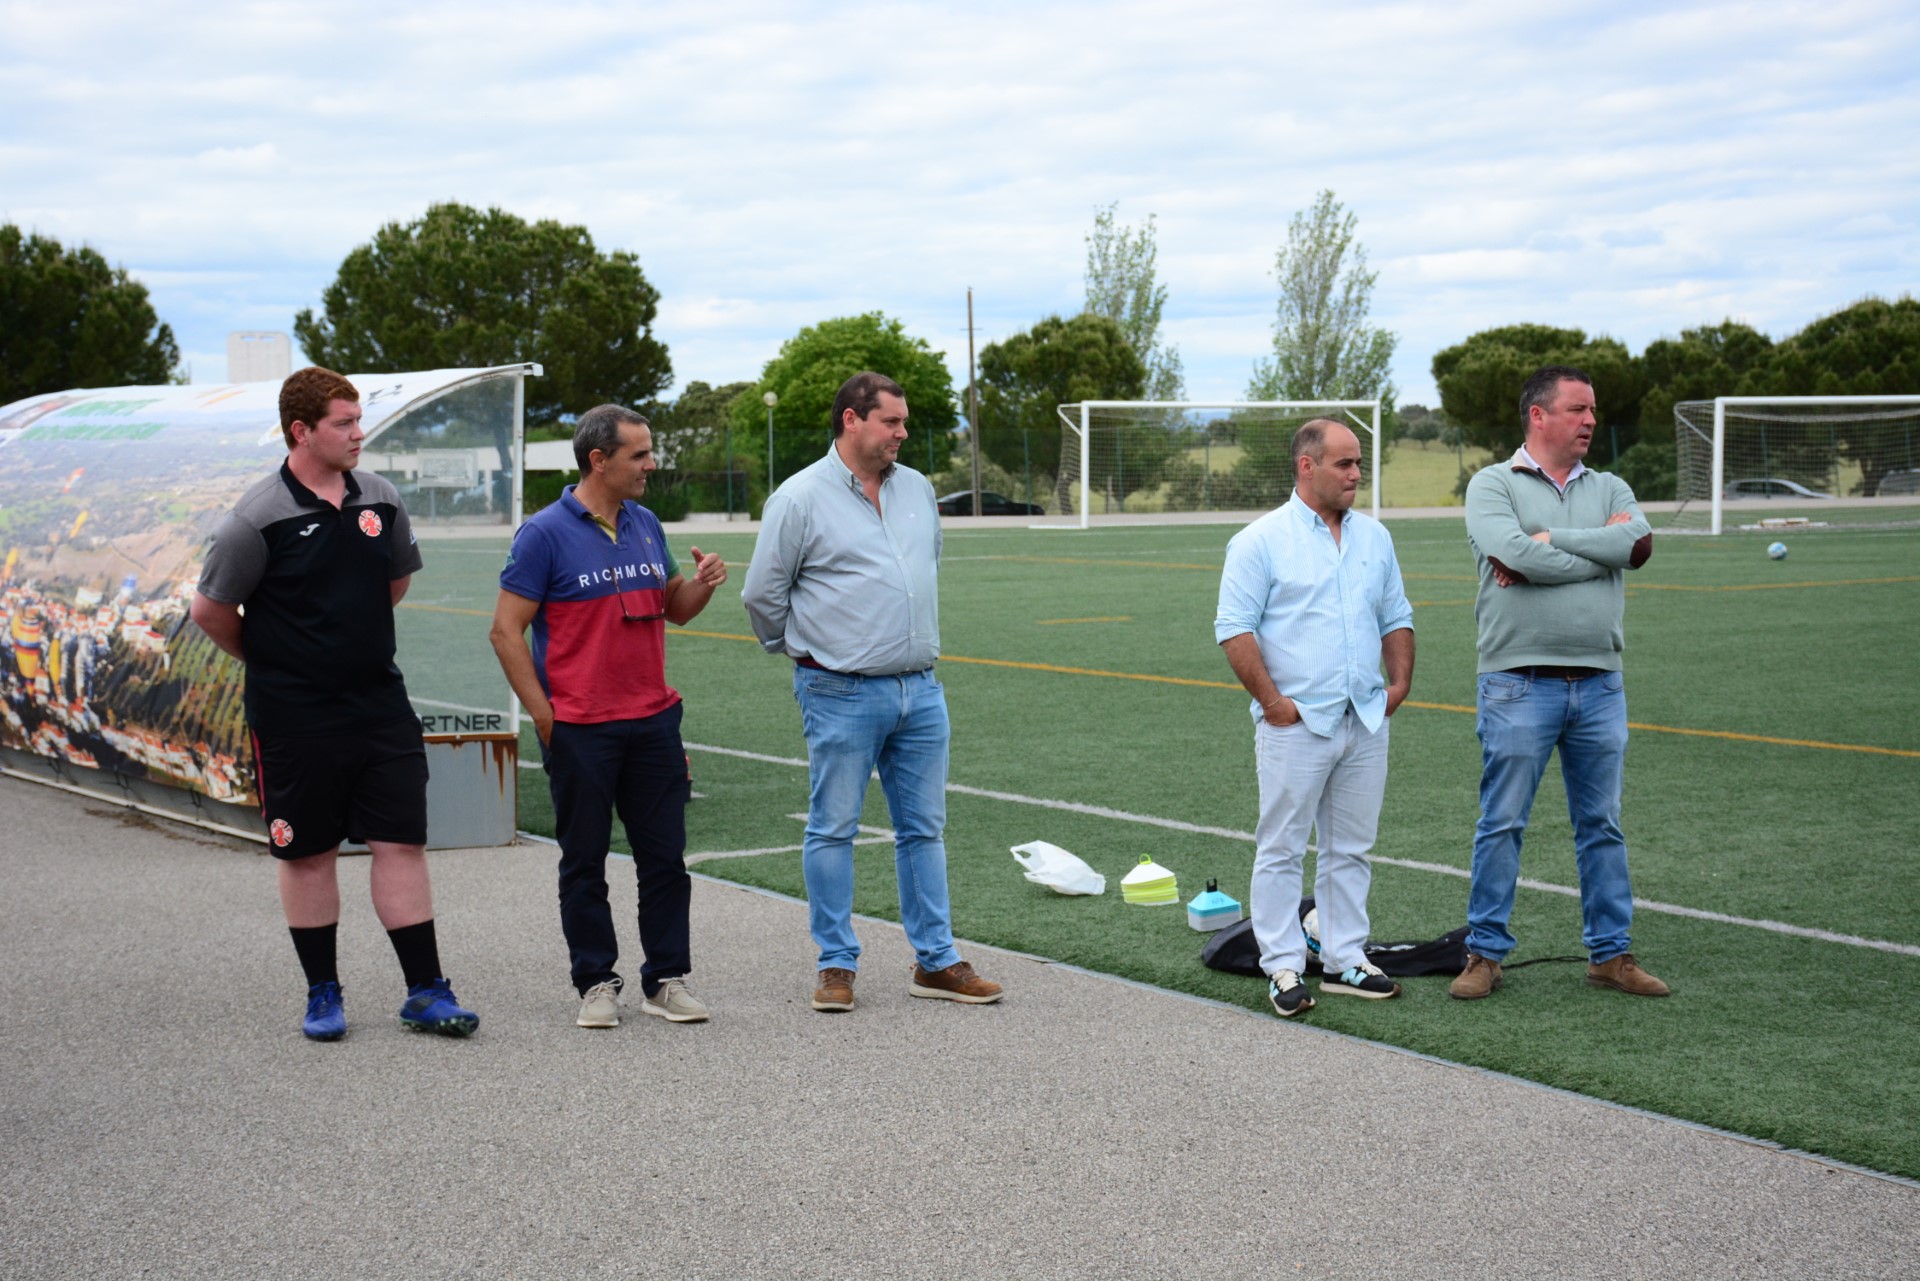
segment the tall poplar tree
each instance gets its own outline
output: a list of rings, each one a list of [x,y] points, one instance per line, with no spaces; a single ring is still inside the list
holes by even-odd
[[[1398,337],[1369,323],[1370,304],[1377,273],[1368,270],[1365,249],[1354,240],[1357,216],[1346,210],[1331,190],[1322,190],[1312,208],[1295,214],[1289,224],[1286,243],[1277,251],[1275,272],[1280,288],[1271,359],[1258,362],[1247,390],[1250,400],[1382,399],[1384,414],[1390,414],[1394,392],[1389,372]]]
[[[1184,398],[1183,366],[1177,348],[1161,344],[1160,331],[1168,289],[1157,282],[1157,241],[1154,215],[1149,214],[1144,226],[1136,227],[1116,223],[1116,203],[1096,210],[1094,231],[1087,236],[1086,313],[1114,320],[1147,373],[1142,394],[1146,399],[1178,401]]]

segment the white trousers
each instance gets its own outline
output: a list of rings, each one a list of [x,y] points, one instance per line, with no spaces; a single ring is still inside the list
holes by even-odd
[[[1367,904],[1371,873],[1369,854],[1375,840],[1386,781],[1390,719],[1370,733],[1350,707],[1329,738],[1320,738],[1300,723],[1282,727],[1256,722],[1255,745],[1260,807],[1249,907],[1265,973],[1273,975],[1284,969],[1304,972],[1308,952],[1299,918],[1304,856],[1311,828],[1317,848],[1315,894],[1324,969],[1336,973],[1362,962],[1369,931]]]

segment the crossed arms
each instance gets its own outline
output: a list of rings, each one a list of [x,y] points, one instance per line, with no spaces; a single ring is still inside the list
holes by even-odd
[[[1469,487],[1467,517],[1468,534],[1472,545],[1486,557],[1499,587],[1516,585],[1555,586],[1600,578],[1621,569],[1638,569],[1652,554],[1652,529],[1622,485],[1606,521],[1599,527],[1527,530],[1518,513],[1510,491],[1504,485],[1478,485]]]

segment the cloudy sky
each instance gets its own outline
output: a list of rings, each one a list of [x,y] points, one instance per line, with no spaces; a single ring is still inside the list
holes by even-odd
[[[94,247],[147,283],[200,383],[222,380],[229,329],[289,329],[296,310],[316,305],[344,255],[388,221],[410,221],[442,199],[585,224],[601,248],[633,250],[664,297],[655,332],[670,348],[677,382],[750,380],[800,326],[875,308],[901,318],[964,378],[968,286],[982,344],[1083,303],[1084,240],[1097,207],[1115,201],[1123,223],[1156,216],[1169,339],[1181,350],[1193,399],[1238,398],[1270,340],[1276,295],[1271,268],[1290,216],[1330,187],[1354,214],[1377,277],[1373,319],[1400,336],[1394,377],[1403,401],[1432,401],[1431,355],[1480,328],[1529,320],[1612,334],[1631,345],[1732,316],[1779,337],[1864,295],[1915,292],[1920,261],[1920,9],[1909,0],[1644,5],[1563,0],[1455,0],[1446,4],[1139,2],[643,3],[104,3],[0,0],[0,220]]]

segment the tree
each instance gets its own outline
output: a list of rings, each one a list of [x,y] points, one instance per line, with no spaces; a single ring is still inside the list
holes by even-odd
[[[715,387],[698,380],[690,382],[675,400],[648,405],[644,411],[650,419],[655,452],[663,467],[686,471],[724,471],[727,465],[726,455],[734,401],[754,387],[750,382],[737,382]]]
[[[980,350],[982,451],[1012,474],[1036,474],[1059,480],[1062,431],[1057,407],[1085,400],[1137,400],[1145,395],[1148,373],[1118,321],[1086,311],[1069,319],[1047,317],[1029,329]],[[1159,484],[1161,468],[1174,451],[1174,440],[1159,424],[1144,422],[1114,428],[1113,449],[1097,448],[1092,457],[1091,489],[1120,496]],[[1062,511],[1070,496],[1061,491]]]
[[[909,407],[909,440],[902,446],[900,461],[929,475],[945,466],[958,420],[951,378],[941,354],[932,350],[925,340],[907,334],[901,321],[875,312],[824,321],[797,333],[764,368],[760,380],[733,401],[734,444],[741,457],[757,460],[753,478],[757,487],[765,484],[768,412],[762,397],[770,390],[779,398],[772,415],[775,437],[775,483],[821,458],[832,437],[831,410],[841,384],[855,373],[869,371],[885,374],[903,387]]]
[[[1492,450],[1497,457],[1509,454],[1524,441],[1525,428],[1517,403],[1524,380],[1539,367],[1555,363],[1580,368],[1594,380],[1602,436],[1608,443],[1607,462],[1614,457],[1609,427],[1618,428],[1619,451],[1633,444],[1640,397],[1639,369],[1625,345],[1605,336],[1589,340],[1584,331],[1524,323],[1481,331],[1433,356],[1432,370],[1445,414],[1464,431],[1466,442]]]
[[[159,322],[145,288],[88,246],[68,249],[52,238],[25,234],[16,225],[0,225],[0,405],[39,394],[73,388],[149,385],[185,381],[174,336],[168,324]]]
[[[1870,297],[1814,322],[1778,345],[1774,353],[1772,394],[1826,396],[1920,394],[1920,301],[1905,295],[1894,302]],[[1859,493],[1876,495],[1886,471],[1910,467],[1914,445],[1912,424],[1853,420],[1835,423],[1839,452],[1862,467]]]
[[[676,510],[746,510],[749,492],[747,478],[756,470],[744,460],[760,456],[757,450],[744,454],[741,446],[752,446],[753,440],[735,441],[731,435],[733,404],[754,385],[740,381],[715,388],[699,380],[690,382],[672,402],[657,402],[643,408],[651,423],[655,453],[661,468],[650,485],[648,505],[659,514],[663,505]]]
[[[378,373],[539,362],[544,376],[526,381],[526,416],[533,423],[548,423],[609,401],[638,406],[672,383],[667,348],[650,334],[660,297],[630,252],[599,253],[587,228],[546,220],[529,223],[510,213],[445,202],[410,224],[390,223],[347,256],[323,297],[322,317],[305,308],[296,316],[294,331],[309,360],[345,373]]]
[[[1423,442],[1447,442],[1453,425],[1444,412],[1418,403],[1409,403],[1398,407],[1399,429],[1395,438]]]
[[[1311,210],[1297,213],[1289,223],[1287,241],[1277,252],[1275,269],[1280,291],[1273,341],[1274,358],[1258,362],[1248,388],[1249,400],[1381,399],[1385,434],[1395,391],[1388,375],[1398,336],[1368,324],[1371,296],[1377,274],[1368,270],[1365,249],[1353,241],[1357,215],[1347,212],[1331,190],[1322,190]]]
[[[1678,338],[1662,338],[1650,344],[1640,358],[1644,389],[1639,412],[1639,437],[1645,441],[1671,444],[1673,437],[1673,407],[1681,401],[1707,399],[1718,396],[1775,394],[1774,345],[1769,337],[1743,323],[1728,319],[1717,325],[1684,330]]]
[[[1872,296],[1814,322],[1778,345],[1775,352],[1775,386],[1770,395],[1843,395],[1914,394],[1920,391],[1920,301],[1905,295],[1893,303]]]
[[[1156,281],[1157,244],[1154,215],[1149,214],[1143,228],[1115,224],[1115,204],[1096,210],[1094,232],[1087,237],[1086,313],[1115,320],[1146,372],[1143,399],[1176,401],[1185,398],[1183,370],[1178,349],[1160,344],[1160,328],[1167,290]]]

